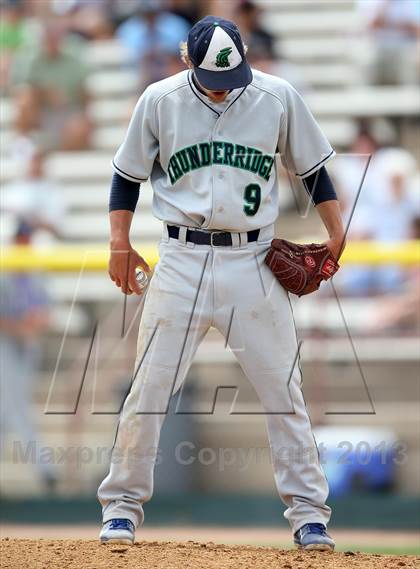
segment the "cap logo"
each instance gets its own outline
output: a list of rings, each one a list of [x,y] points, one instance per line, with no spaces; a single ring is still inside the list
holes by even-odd
[[[238,50],[238,49],[234,42],[227,32],[220,26],[213,27],[214,31],[203,59],[197,67],[211,71],[225,72],[229,72],[242,63],[242,57]]]
[[[232,47],[227,47],[222,49],[221,49],[217,55],[216,56],[216,60],[215,65],[220,68],[223,67],[230,67],[230,63],[228,59],[232,52]]]

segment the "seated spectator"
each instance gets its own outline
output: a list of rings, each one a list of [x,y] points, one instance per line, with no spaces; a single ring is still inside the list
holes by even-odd
[[[3,93],[9,85],[9,76],[10,68],[13,63],[14,54],[25,44],[25,23],[23,17],[24,12],[22,7],[19,3],[8,2],[0,5],[0,51],[1,55],[0,60],[0,89]]]
[[[209,14],[213,14],[226,19],[235,21],[237,24],[236,20],[238,0],[233,0],[229,1],[223,0],[202,0],[203,8],[202,12],[202,17]]]
[[[250,53],[259,53],[274,54],[274,37],[262,26],[260,19],[260,8],[249,0],[241,0],[235,13],[235,20],[240,30],[244,42],[248,47]]]
[[[376,207],[377,214],[375,218],[373,231],[374,239],[385,243],[389,242],[404,241],[410,237],[414,217],[420,214],[419,188],[414,183],[417,169],[416,160],[407,150],[400,148],[384,148],[376,154],[376,168],[380,169],[384,177],[382,188],[376,187],[377,194],[372,197]]]
[[[385,148],[376,151],[373,155],[351,221],[348,236],[354,239],[368,239],[386,244],[402,242],[410,238],[414,218],[419,215],[420,202],[414,182],[416,174],[416,161],[408,151],[398,148]],[[361,295],[372,294],[395,293],[399,292],[405,280],[405,271],[398,266],[389,265],[375,268],[352,266],[350,270],[343,270],[336,280],[347,294]],[[344,201],[346,210],[344,213],[348,221],[358,192],[353,192],[353,198]],[[359,172],[360,176],[358,184],[354,179],[356,189],[362,180],[363,172]],[[365,154],[364,158],[366,166],[367,157]]]
[[[391,329],[404,330],[408,332],[418,330],[420,322],[420,314],[419,310],[420,302],[420,273],[417,266],[407,270],[407,277],[402,292],[397,295],[393,295],[391,303],[388,296],[381,297],[378,301],[374,316],[368,330],[375,333],[386,331],[387,333]],[[420,240],[420,217],[415,217],[412,222],[410,238]]]
[[[111,20],[111,15],[107,0],[51,0],[52,8],[55,14],[60,15],[60,17],[66,21],[66,26],[70,33],[81,36],[84,40],[104,40],[112,38],[113,34],[113,26]]]
[[[205,4],[205,0],[169,0],[167,8],[170,12],[179,16],[183,18],[187,21],[190,26],[193,26],[200,18],[205,16],[207,13]]]
[[[300,92],[307,90],[308,86],[297,66],[294,65],[282,57],[280,53],[276,52],[276,39],[265,29],[260,20],[261,9],[249,0],[240,0],[239,4],[234,16],[235,21],[238,23],[244,42],[247,47],[247,58],[251,66],[259,70],[282,78],[288,81]]]
[[[126,0],[105,0],[107,3],[107,7],[110,18],[114,26],[114,28],[118,28],[122,23],[131,17],[139,6],[140,2],[136,0],[129,2]]]
[[[179,51],[179,44],[187,37],[189,29],[189,23],[181,17],[164,10],[165,3],[160,0],[140,0],[136,12],[117,29],[116,35],[129,54],[132,64],[139,67],[142,87],[168,76],[168,71]]]
[[[374,49],[372,66],[368,71],[369,79],[372,84],[392,85],[399,84],[417,84],[419,75],[419,64],[418,35],[420,31],[420,12],[418,3],[414,0],[358,0],[359,9],[366,21],[369,32],[373,41],[373,50]]]
[[[60,236],[64,213],[64,204],[58,188],[46,174],[45,169],[46,154],[36,149],[28,161],[22,177],[5,186],[2,190],[1,213],[3,219],[18,219],[25,223],[34,235],[31,236],[32,241],[44,239],[47,235]]]
[[[376,188],[381,187],[382,181],[381,173],[377,168],[375,155],[379,151],[380,145],[376,137],[372,134],[371,129],[368,125],[362,123],[350,147],[348,154],[344,155],[332,166],[334,176],[340,196],[343,219],[345,225],[350,224],[347,236],[351,239],[368,239],[371,229],[370,216],[375,206],[372,202],[373,197],[376,193]],[[363,186],[360,188],[363,179]],[[369,167],[365,173],[369,162]]]
[[[0,379],[1,395],[0,402],[1,406],[0,421],[1,425],[0,438],[1,454],[12,453],[18,443],[21,447],[24,454],[30,444],[43,445],[36,427],[32,403],[32,389],[39,373],[42,354],[42,337],[49,327],[50,301],[45,286],[45,278],[33,273],[23,272],[8,273],[3,273],[0,278],[1,293],[0,298],[0,347],[2,359]],[[36,458],[35,467],[48,493],[55,489],[57,481],[56,466]],[[21,219],[13,240],[14,245],[30,245],[33,228]],[[9,442],[5,437],[6,432],[13,432],[14,440]],[[11,449],[6,448],[6,442],[10,443]]]
[[[16,127],[19,133],[30,137],[37,131],[41,131],[41,137],[46,139],[42,143],[51,148],[65,150],[82,150],[88,148],[90,143],[91,125],[86,113],[88,99],[85,84],[87,70],[80,57],[66,50],[63,44],[65,34],[65,30],[61,23],[52,21],[45,25],[41,51],[30,60],[25,75],[21,78],[16,90],[16,106],[17,110]]]

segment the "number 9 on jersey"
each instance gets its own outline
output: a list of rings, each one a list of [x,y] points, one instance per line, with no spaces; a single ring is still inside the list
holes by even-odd
[[[245,187],[244,194],[244,211],[247,216],[254,216],[257,212],[260,206],[261,202],[261,187],[255,183],[251,183]]]

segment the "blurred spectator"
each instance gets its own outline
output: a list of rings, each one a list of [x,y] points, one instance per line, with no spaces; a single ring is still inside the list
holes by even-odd
[[[301,93],[307,90],[308,86],[297,66],[289,62],[276,52],[275,39],[262,25],[260,19],[261,9],[252,2],[248,0],[241,0],[235,14],[234,18],[240,28],[243,39],[248,48],[247,53],[247,58],[251,66],[259,70],[282,78],[288,81]]]
[[[111,22],[109,2],[106,0],[52,0],[52,7],[53,11],[66,21],[66,26],[69,31],[78,35],[87,40],[100,40],[112,38],[113,34],[113,27]]]
[[[133,65],[139,66],[142,87],[159,80],[174,72],[174,66],[176,66],[176,72],[182,69],[178,56],[180,42],[185,40],[188,34],[189,28],[188,22],[183,18],[164,10],[166,4],[160,0],[143,0],[133,3],[138,5],[134,14],[117,29],[117,36],[128,52]]]
[[[42,354],[41,338],[48,328],[50,302],[42,278],[33,273],[17,273],[3,274],[0,278],[1,289],[0,302],[0,355],[1,371],[0,376],[1,398],[1,431],[2,455],[5,451],[5,432],[10,431],[16,436],[13,442],[22,445],[22,453],[28,450],[28,445],[40,444],[32,411],[32,386],[38,375]],[[56,482],[55,466],[37,459],[35,465],[48,491],[54,489]],[[30,245],[33,228],[27,222],[20,221],[14,240],[14,245]]]
[[[238,0],[227,1],[225,0],[204,0],[205,8],[202,17],[209,14],[235,21],[236,23],[236,11],[238,3]]]
[[[18,3],[9,1],[4,3],[0,4],[0,51],[1,55],[0,60],[0,90],[3,91],[9,86],[9,75],[10,69],[13,63],[14,56],[18,50],[22,48],[25,43],[26,37],[26,33],[23,7]]]
[[[183,18],[188,22],[189,26],[193,26],[200,18],[207,15],[206,8],[206,2],[202,0],[169,0],[168,5],[168,11],[179,16]]]
[[[359,9],[366,21],[373,43],[374,54],[372,67],[369,71],[370,82],[374,84],[417,84],[419,73],[418,35],[420,31],[420,14],[419,3],[415,0],[358,0]]]
[[[411,234],[414,217],[420,214],[420,202],[418,192],[419,188],[415,186],[417,167],[415,158],[407,151],[401,148],[384,148],[376,153],[374,165],[382,174],[384,178],[382,187],[374,187],[377,193],[372,197],[376,207],[376,213],[373,225],[373,238],[384,243],[389,242],[403,241],[409,238]]]
[[[22,47],[24,39],[24,35],[22,15],[22,8],[18,5],[10,3],[0,5],[0,48],[1,52],[0,75],[1,87],[4,87],[7,83],[10,61],[15,51]]]
[[[365,240],[369,239],[385,243],[403,241],[409,238],[414,217],[419,214],[420,201],[416,191],[416,161],[410,153],[400,148],[388,148],[378,149],[376,140],[367,132],[361,131],[352,148],[354,154],[345,157],[346,159],[335,172],[339,192],[343,194],[343,214],[346,224],[351,219],[348,235],[350,239]],[[386,266],[380,268],[358,267],[354,266],[349,270],[343,270],[341,276],[336,279],[336,283],[341,285],[347,294],[374,294],[399,291],[404,281],[404,271],[398,267]],[[359,196],[358,191],[370,154],[371,160]]]
[[[113,23],[115,28],[116,28],[126,20],[131,17],[137,8],[138,8],[139,2],[138,0],[134,0],[134,2],[127,2],[127,0],[106,0],[108,12]]]
[[[262,25],[260,19],[261,9],[249,0],[241,0],[235,14],[235,21],[239,28],[244,42],[248,47],[250,53],[264,53],[273,56],[274,52],[274,38]]]
[[[370,332],[377,332],[385,330],[388,332],[392,329],[397,329],[414,330],[419,331],[420,319],[420,273],[417,266],[412,269],[408,270],[407,279],[401,294],[392,296],[392,301],[386,296],[380,299],[376,308],[376,313],[372,319],[372,323],[369,329]],[[411,226],[410,238],[420,240],[420,215],[413,219]]]
[[[90,143],[91,125],[86,113],[88,99],[85,84],[87,70],[80,57],[66,50],[63,44],[65,33],[65,29],[60,21],[50,21],[45,26],[41,52],[31,59],[26,72],[20,79],[16,92],[16,103],[17,111],[16,126],[20,134],[27,136],[34,135],[35,131],[40,131],[41,139],[45,138],[44,145],[54,148],[65,150],[80,150],[88,148]]]
[[[58,189],[47,176],[45,170],[45,153],[35,150],[29,160],[21,178],[5,186],[2,191],[1,210],[2,215],[6,220],[6,215],[13,220],[18,219],[23,222],[35,232],[38,239],[48,234],[59,237],[64,215],[64,204]]]
[[[375,188],[380,187],[382,182],[380,174],[375,166],[374,156],[380,147],[379,142],[366,125],[362,124],[356,136],[349,149],[349,153],[343,157],[334,169],[334,177],[338,187],[343,216],[343,220],[346,226],[351,221],[348,233],[348,238],[359,239],[367,239],[371,229],[370,217],[371,211],[374,207],[372,201],[375,194]],[[360,193],[359,189],[370,157],[371,159]]]

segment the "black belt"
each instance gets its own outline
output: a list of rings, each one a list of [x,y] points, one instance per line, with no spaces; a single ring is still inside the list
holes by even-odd
[[[208,232],[204,231],[187,229],[186,238],[187,241],[195,244],[201,245],[224,246],[232,246],[232,233],[229,232],[213,231]],[[174,226],[168,225],[167,228],[169,237],[178,239],[180,230],[179,226]],[[260,231],[259,229],[246,232],[248,242],[254,242],[258,239]]]

